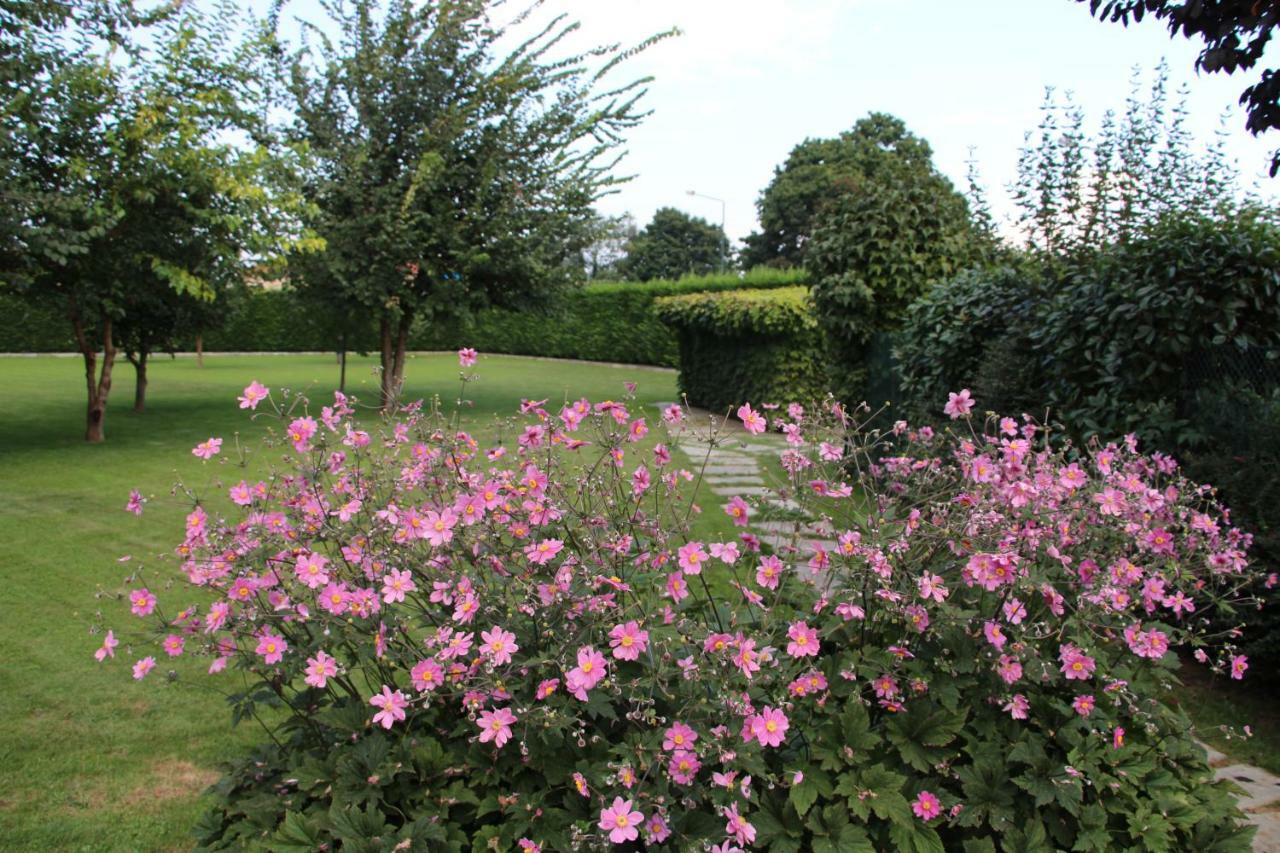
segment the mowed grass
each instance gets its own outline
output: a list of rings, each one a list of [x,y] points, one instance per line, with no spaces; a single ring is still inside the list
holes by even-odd
[[[91,655],[102,639],[89,633],[94,622],[129,627],[127,608],[115,600],[96,600],[97,591],[118,592],[133,565],[171,549],[181,536],[184,509],[168,490],[179,479],[211,490],[211,476],[232,476],[191,456],[190,448],[212,435],[225,438],[224,454],[232,453],[236,435],[249,446],[264,427],[239,410],[234,399],[251,379],[308,393],[313,400],[329,400],[339,375],[332,356],[208,356],[202,369],[191,359],[155,360],[146,413],[132,413],[133,368],[119,364],[106,423],[107,443],[91,447],[83,442],[84,378],[79,358],[0,358],[0,480],[4,485],[0,540],[5,545],[0,581],[0,850],[157,850],[190,848],[189,828],[201,809],[200,794],[217,777],[218,765],[263,736],[251,723],[232,731],[225,699],[205,686],[216,679],[183,677],[176,685],[155,677],[170,668],[165,660],[142,685],[130,680],[130,649],[122,644],[112,665],[98,665]],[[620,399],[627,380],[638,382],[637,401],[652,424],[658,420],[654,402],[676,400],[675,375],[669,371],[502,357],[481,357],[478,380],[467,387],[468,423],[478,434],[491,436],[493,417],[513,415],[521,399]],[[406,397],[440,395],[449,406],[458,394],[458,365],[453,355],[416,356],[407,367]],[[377,398],[372,359],[351,359],[347,389],[372,403]],[[135,487],[154,498],[140,519],[123,511],[128,491]],[[727,528],[727,517],[708,511],[699,529]]]

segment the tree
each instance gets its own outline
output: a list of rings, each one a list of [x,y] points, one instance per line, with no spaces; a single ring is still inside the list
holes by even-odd
[[[621,275],[620,264],[625,259],[628,245],[638,234],[639,230],[630,214],[619,216],[596,215],[593,220],[590,240],[583,254],[583,262],[588,280],[605,280],[616,279]]]
[[[302,279],[344,292],[351,310],[372,313],[379,323],[383,407],[391,407],[402,386],[407,342],[412,324],[487,303],[526,304],[582,277],[581,253],[590,239],[591,205],[618,180],[611,173],[624,132],[644,118],[637,108],[646,78],[603,89],[603,78],[627,58],[667,34],[655,36],[626,51],[616,44],[564,56],[554,53],[576,26],[560,15],[530,31],[536,2],[505,24],[493,21],[506,5],[496,0],[388,0],[331,0],[322,5],[340,37],[335,41],[316,25],[306,27],[306,41],[291,61],[290,86],[297,104],[296,138],[308,145],[315,158],[306,189],[319,210],[312,223],[327,245],[322,267]],[[503,56],[498,45],[515,39],[516,47]]]
[[[673,208],[660,208],[655,213],[650,223],[625,245],[626,257],[617,266],[625,279],[645,281],[657,278],[674,279],[687,274],[702,275],[723,269],[729,254],[729,242],[721,227]]]
[[[867,345],[877,333],[896,329],[909,306],[930,284],[989,256],[995,247],[991,235],[975,225],[964,197],[932,165],[930,147],[891,116],[872,116],[857,151],[858,170],[839,173],[804,250],[805,265],[813,280],[812,297],[831,352],[834,389],[842,399],[861,399],[865,393]]]
[[[1280,24],[1280,4],[1258,0],[1075,0],[1089,3],[1091,14],[1101,19],[1121,23],[1127,27],[1131,21],[1139,22],[1147,15],[1166,22],[1171,38],[1180,34],[1189,39],[1200,37],[1204,45],[1195,63],[1197,71],[1234,73],[1238,70],[1252,70],[1261,58],[1275,30]],[[1248,114],[1246,127],[1255,136],[1280,126],[1280,73],[1275,69],[1263,69],[1259,80],[1243,90],[1239,103],[1246,106]],[[1270,174],[1274,177],[1280,169],[1280,148],[1272,156]]]
[[[918,168],[931,168],[931,151],[927,143],[907,131],[901,119],[882,113],[871,113],[835,139],[807,139],[793,149],[784,163],[775,169],[774,177],[757,201],[761,231],[748,235],[741,265],[746,268],[759,265],[782,266],[801,266],[816,223],[826,204],[832,199],[840,185],[875,172],[887,153]]]
[[[17,106],[41,97],[38,123],[24,131],[30,146],[24,154],[35,168],[24,169],[38,215],[10,245],[44,247],[27,253],[6,279],[30,296],[64,304],[86,366],[86,441],[101,442],[115,359],[122,344],[138,372],[137,409],[145,404],[147,355],[156,347],[171,347],[181,320],[211,316],[206,306],[239,282],[246,266],[299,245],[302,236],[293,225],[297,198],[274,190],[292,162],[286,151],[274,150],[254,88],[261,76],[261,41],[232,44],[237,9],[225,2],[210,15],[170,6],[165,16],[140,17],[124,5],[121,18],[151,27],[145,49],[120,42],[98,47],[73,16],[54,20],[52,33],[34,33],[40,22],[27,21],[24,40],[56,50],[69,43],[77,50],[37,74],[14,79],[6,95]]]

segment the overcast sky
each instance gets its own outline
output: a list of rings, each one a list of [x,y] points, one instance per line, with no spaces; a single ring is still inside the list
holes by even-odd
[[[971,145],[998,215],[1009,210],[1002,187],[1012,179],[1024,133],[1036,126],[1046,85],[1073,92],[1092,129],[1107,108],[1122,110],[1133,66],[1141,66],[1147,78],[1162,57],[1170,62],[1172,90],[1183,81],[1190,83],[1189,126],[1201,141],[1211,141],[1223,110],[1230,108],[1230,148],[1247,180],[1257,178],[1263,195],[1273,196],[1278,185],[1264,176],[1272,147],[1280,147],[1280,132],[1254,140],[1244,129],[1244,112],[1234,104],[1253,76],[1195,75],[1193,68],[1199,42],[1171,39],[1162,24],[1150,19],[1128,29],[1091,18],[1086,4],[1067,0],[557,0],[547,0],[547,13],[564,10],[582,22],[582,43],[633,42],[674,25],[684,31],[627,62],[617,78],[653,75],[647,105],[654,113],[631,134],[623,170],[637,177],[600,205],[607,214],[631,213],[642,226],[657,208],[669,205],[718,223],[722,212],[719,202],[687,195],[688,190],[725,200],[725,231],[737,241],[756,228],[755,200],[792,147],[807,137],[832,137],[872,110],[895,114],[933,146],[937,167],[960,185]],[[307,16],[314,0],[293,0],[288,9]]]

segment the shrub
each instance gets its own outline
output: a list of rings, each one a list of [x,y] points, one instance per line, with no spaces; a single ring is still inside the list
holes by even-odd
[[[920,417],[936,409],[936,400],[944,398],[950,389],[979,386],[979,374],[985,367],[988,377],[980,396],[985,404],[998,411],[1022,411],[1026,394],[1020,390],[1031,386],[1041,398],[1044,389],[1035,387],[1040,376],[1026,341],[1028,319],[1042,295],[1041,272],[1033,262],[1025,261],[1019,265],[970,269],[934,286],[912,303],[908,310],[895,349],[902,391],[911,414]],[[1011,370],[1010,361],[1019,362]]]
[[[415,340],[423,349],[451,349],[468,345],[495,352],[676,367],[678,360],[678,344],[672,330],[661,322],[652,311],[656,299],[670,295],[738,290],[745,288],[763,289],[794,286],[806,280],[803,271],[758,269],[740,277],[736,275],[702,276],[644,282],[596,282],[563,295],[545,312],[524,312],[495,309],[478,312],[466,320],[441,327],[424,327]]]
[[[887,155],[873,176],[847,185],[823,207],[805,251],[805,266],[813,278],[813,299],[832,359],[831,380],[839,396],[846,399],[863,399],[866,393],[865,350],[873,334],[897,329],[910,303],[936,281],[947,277],[977,261],[987,247],[970,220],[965,199],[928,163],[906,163]]]
[[[655,311],[658,317],[675,331],[679,347],[679,388],[691,404],[719,412],[752,401],[757,403],[796,400],[812,401],[823,398],[826,389],[820,337],[805,287],[794,287],[775,290],[750,290],[665,297],[657,301]]]
[[[1113,436],[1137,429],[1159,446],[1176,449],[1195,445],[1203,436],[1178,410],[1182,372],[1187,359],[1208,346],[1280,348],[1280,227],[1249,211],[1220,219],[1185,217],[1164,219],[1135,239],[1068,262],[1054,280],[1031,328],[1031,338],[1041,360],[1050,366],[1049,400],[1061,419],[1083,434]]]
[[[1238,678],[1248,664],[1218,637],[1206,636],[1200,617],[1242,599],[1255,577],[1244,562],[1248,540],[1168,457],[1140,455],[1133,444],[1057,450],[1032,422],[958,423],[955,434],[895,427],[895,435],[861,434],[843,408],[788,412],[787,490],[839,530],[837,549],[760,555],[749,503],[731,500],[726,509],[744,529],[740,540],[707,544],[690,538],[687,479],[665,450],[637,443],[649,427],[621,402],[569,402],[555,415],[529,403],[512,428],[516,443],[484,447],[436,405],[408,405],[372,435],[351,419],[356,402],[339,396],[315,418],[307,401],[250,385],[242,406],[267,405],[282,423],[265,451],[284,465],[261,482],[232,485],[228,504],[187,484],[173,494],[195,496],[177,553],[182,577],[138,567],[121,594],[167,659],[202,654],[249,685],[231,696],[237,720],[262,713],[273,741],[229,770],[197,832],[205,849],[599,849],[621,841],[654,849],[885,850],[1247,850],[1250,837],[1225,783],[1215,783],[1185,717],[1159,700],[1176,683],[1173,647],[1184,646]],[[243,471],[212,438],[195,449],[231,481]],[[157,666],[149,655],[133,666],[139,680]],[[959,394],[947,407],[959,418],[970,404]],[[109,633],[98,657],[112,658],[117,640]],[[674,430],[685,429],[675,408],[665,413]]]

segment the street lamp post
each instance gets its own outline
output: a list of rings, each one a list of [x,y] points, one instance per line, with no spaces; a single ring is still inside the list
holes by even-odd
[[[723,239],[719,244],[720,264],[720,272],[724,273],[727,267],[725,252],[725,242],[727,238],[724,231],[725,225],[725,216],[726,204],[724,200],[719,198],[703,194],[693,190],[689,190],[686,194],[692,197],[696,197],[719,202],[721,209],[721,215],[720,226]]]

